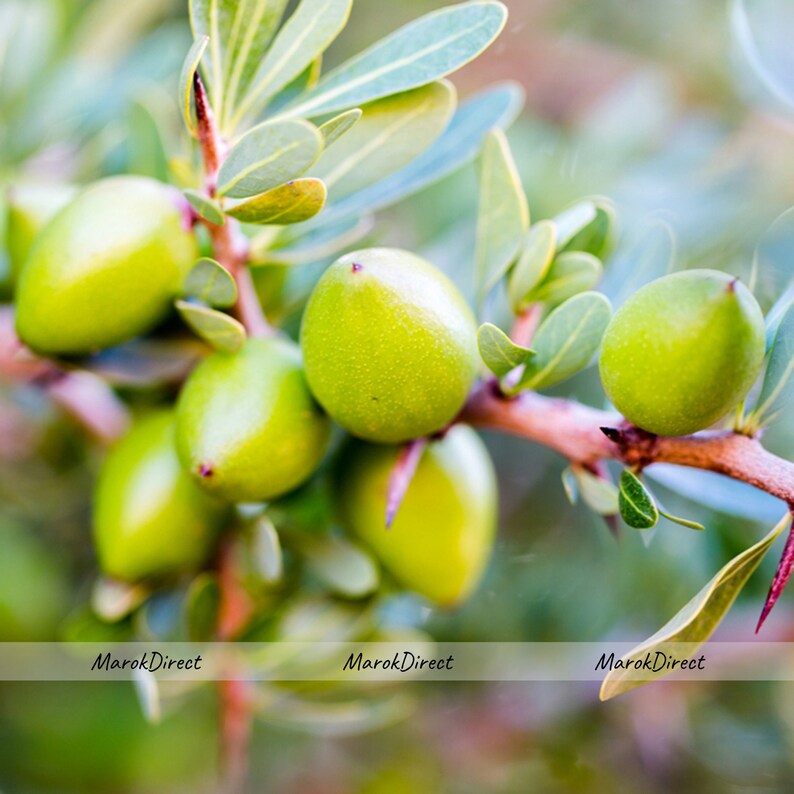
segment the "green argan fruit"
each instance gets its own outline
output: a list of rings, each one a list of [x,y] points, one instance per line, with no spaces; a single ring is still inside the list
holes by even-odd
[[[340,515],[344,527],[367,543],[386,569],[403,585],[442,605],[452,605],[464,599],[477,584],[491,551],[497,516],[496,479],[488,454],[476,433],[468,427],[458,425],[449,430],[443,439],[431,442],[424,452],[391,528],[386,530],[385,515],[389,477],[399,453],[399,447],[355,443],[339,474]]]
[[[248,340],[237,353],[215,352],[194,370],[184,387],[178,403],[177,447],[184,466],[207,491],[227,500],[237,502],[269,500],[293,489],[305,481],[317,468],[326,450],[330,435],[330,422],[317,405],[307,387],[298,346],[286,340],[274,338],[256,339]]]
[[[174,418],[172,412],[162,411],[148,416],[137,423],[109,454],[101,471],[94,499],[94,536],[101,569],[109,576],[130,581],[171,574],[197,567],[205,560],[212,546],[227,508],[197,487],[179,464],[174,441]]]
[[[725,273],[709,270],[690,270],[666,276],[648,284],[627,300],[611,320],[603,339],[600,361],[601,378],[608,397],[629,421],[648,431],[662,435],[684,435],[706,428],[721,418],[741,401],[754,382],[762,366],[765,346],[764,320],[757,302],[745,286]]]
[[[59,211],[75,197],[77,189],[74,185],[57,184],[28,184],[16,185],[9,189],[7,197],[6,243],[10,262],[12,279],[17,279],[30,252],[34,239],[43,226]]]
[[[397,442],[434,433],[450,422],[461,408],[478,371],[479,361],[476,342],[476,324],[471,310],[452,282],[436,268],[411,253],[394,249],[370,249],[351,253],[337,260],[322,276],[309,300],[302,323],[301,340],[308,382],[315,396],[332,417],[349,432],[364,439],[381,442]]]
[[[21,274],[17,294],[17,332],[24,343],[44,354],[82,354],[123,342],[151,329],[167,312],[172,299],[196,257],[196,242],[185,222],[180,196],[167,186],[147,178],[127,176],[101,180],[80,193],[48,222],[38,235]]]

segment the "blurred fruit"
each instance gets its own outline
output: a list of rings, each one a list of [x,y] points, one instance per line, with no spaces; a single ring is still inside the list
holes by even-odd
[[[178,403],[177,444],[182,463],[205,490],[230,501],[263,501],[284,494],[304,482],[317,468],[326,450],[330,435],[330,422],[317,405],[307,387],[298,347],[284,338],[248,339],[241,350],[234,353],[216,352],[194,370],[184,387]]]
[[[302,324],[301,339],[308,382],[317,399],[341,426],[363,439],[382,442],[396,442],[431,434],[443,428],[461,409],[479,368],[476,340],[476,325],[472,312],[452,282],[436,268],[409,252],[393,249],[369,249],[348,254],[335,262],[320,279],[307,305]]]
[[[608,397],[629,421],[650,432],[671,436],[693,433],[714,423],[739,403],[753,384],[763,363],[765,344],[764,319],[756,300],[744,285],[725,273],[709,270],[691,270],[666,276],[648,284],[628,299],[614,316],[603,339],[600,361],[601,378]]]
[[[174,445],[174,417],[172,411],[161,411],[141,419],[109,454],[101,471],[94,499],[94,536],[101,569],[110,577],[130,581],[176,573],[198,567],[206,560],[226,512],[225,506],[204,493],[181,468]]]
[[[399,447],[354,443],[339,473],[340,514],[344,528],[367,543],[386,569],[404,586],[442,605],[452,605],[464,599],[476,586],[491,551],[497,518],[497,490],[495,474],[487,451],[474,430],[464,426],[455,426],[440,440],[430,443],[424,453],[391,528],[386,530],[385,517],[388,481],[399,452]]]
[[[19,279],[17,295],[17,330],[21,339],[34,350],[47,354],[82,354],[123,342],[149,330],[166,315],[171,301],[196,257],[196,242],[185,220],[179,195],[172,189],[149,178],[124,176],[104,179],[85,189],[50,220],[37,237]]]

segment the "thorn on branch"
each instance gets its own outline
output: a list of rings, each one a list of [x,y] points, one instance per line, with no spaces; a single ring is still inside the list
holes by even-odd
[[[388,484],[385,523],[386,529],[390,529],[406,494],[428,442],[427,438],[420,438],[407,443],[400,452],[391,472]]]
[[[784,589],[794,569],[794,522],[791,528],[779,563],[757,625],[755,633],[758,633]]]

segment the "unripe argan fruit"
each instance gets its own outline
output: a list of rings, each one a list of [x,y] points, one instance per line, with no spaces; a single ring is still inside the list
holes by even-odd
[[[763,314],[750,291],[736,279],[724,273],[711,270],[690,270],[669,275],[649,283],[628,299],[614,316],[604,335],[600,358],[601,377],[606,393],[615,406],[629,421],[646,430],[661,435],[685,435],[706,428],[724,416],[741,401],[758,376],[764,358],[765,335]]]
[[[198,567],[207,559],[227,507],[203,492],[183,470],[177,457],[174,440],[174,417],[171,411],[160,411],[141,419],[109,454],[100,473],[94,500],[94,536],[101,569],[110,577],[130,581],[173,574]]]
[[[453,283],[431,264],[406,251],[385,248],[364,250],[345,255],[328,268],[314,289],[303,318],[301,340],[308,382],[315,396],[332,417],[349,432],[364,439],[381,442],[397,442],[431,434],[446,426],[460,410],[478,371],[479,361],[476,342],[476,323],[471,310]]]
[[[126,341],[151,329],[164,317],[196,256],[196,241],[185,221],[180,195],[170,187],[144,177],[127,176],[104,179],[87,188],[51,219],[38,235],[21,274],[17,292],[17,331],[24,344],[44,354],[83,354]]]
[[[390,530],[384,526],[389,478],[400,451],[399,447],[355,443],[339,474],[340,517],[345,529],[365,542],[399,583],[437,603],[448,606],[464,600],[478,582],[491,552],[497,517],[497,490],[494,470],[485,447],[474,431],[467,427],[458,425],[449,430],[443,439],[431,442],[425,450]]]
[[[180,395],[177,412],[177,447],[184,466],[206,490],[226,500],[237,502],[269,500],[293,489],[305,481],[317,468],[326,450],[330,435],[330,422],[314,400],[306,384],[299,348],[290,341],[277,338],[252,338],[236,353],[215,352],[192,372]]]

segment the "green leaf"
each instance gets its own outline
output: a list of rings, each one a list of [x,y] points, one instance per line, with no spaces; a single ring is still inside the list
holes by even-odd
[[[299,76],[333,41],[344,27],[349,16],[352,0],[303,0],[280,30],[267,54],[255,72],[249,88],[231,119],[231,128],[235,127],[246,115],[257,115],[266,107],[268,100]],[[306,115],[301,113],[291,113],[290,115]]]
[[[225,221],[223,211],[218,203],[200,191],[192,189],[184,189],[183,193],[193,209],[204,219],[211,223],[218,225],[222,225]]]
[[[659,518],[658,510],[652,497],[638,477],[628,469],[624,469],[621,475],[619,483],[619,495],[618,504],[620,513],[624,521],[630,526],[637,529],[647,529],[655,526]]]
[[[518,391],[529,388],[538,389],[548,387],[566,379],[587,366],[597,351],[611,316],[611,307],[607,297],[595,292],[585,292],[570,299],[551,312],[538,329],[533,344],[535,355],[527,364],[520,380],[513,391]]]
[[[575,505],[578,499],[578,488],[577,479],[573,468],[569,466],[564,469],[561,475],[562,482],[565,493],[571,505]]]
[[[597,216],[596,207],[593,201],[585,200],[574,205],[553,218],[557,231],[557,250],[560,251],[566,247],[571,240],[593,222]]]
[[[322,69],[323,56],[318,56],[305,68],[303,72],[299,75],[268,101],[268,116],[272,118],[277,115],[281,109],[316,85],[320,77]]]
[[[579,293],[593,289],[600,280],[603,270],[601,262],[592,255],[584,252],[565,252],[558,255],[552,262],[543,280],[525,296],[525,303],[542,302],[553,306],[559,304]]]
[[[530,227],[523,244],[523,248],[516,264],[511,271],[508,283],[508,297],[515,312],[519,313],[526,305],[526,296],[544,279],[551,265],[556,249],[556,226],[552,221],[542,220]]]
[[[280,581],[283,574],[283,560],[281,546],[278,533],[273,524],[265,515],[258,519],[253,527],[249,545],[254,572],[263,583],[271,585]]]
[[[484,136],[491,128],[510,125],[519,112],[524,97],[519,86],[508,83],[481,93],[460,106],[446,130],[426,151],[405,167],[374,184],[331,205],[324,214],[324,222],[329,224],[364,213],[374,212],[413,194],[453,172],[474,158],[478,153]]]
[[[243,136],[231,150],[222,165],[218,177],[218,194],[236,198],[245,198],[262,193],[297,177],[316,161],[322,149],[322,137],[316,127],[308,122],[300,120],[284,120],[261,123]]]
[[[228,270],[211,258],[201,258],[189,272],[183,285],[182,291],[183,297],[195,299],[215,308],[226,308],[234,305],[237,299],[237,291],[236,282]]]
[[[503,132],[499,129],[490,131],[485,137],[481,165],[480,194],[475,253],[475,275],[478,288],[478,296],[480,303],[504,274],[518,255],[522,241],[529,225],[529,210],[526,197],[507,141]]]
[[[379,581],[378,570],[370,555],[355,545],[341,538],[335,537],[313,537],[305,539],[302,547],[309,567],[329,588],[340,595],[351,598],[362,598],[372,593],[378,587]]]
[[[244,327],[238,321],[226,314],[201,305],[178,300],[175,305],[181,316],[195,333],[217,349],[229,352],[234,352],[240,349],[245,341],[246,336]]]
[[[578,491],[586,505],[597,514],[605,516],[617,515],[619,511],[619,491],[617,486],[609,480],[598,476],[579,466],[572,468],[577,482]]]
[[[226,210],[227,214],[245,223],[258,224],[285,225],[303,222],[317,215],[325,204],[327,193],[326,186],[322,180],[314,178],[304,178],[294,180],[254,197]]]
[[[778,326],[771,349],[761,391],[752,415],[752,420],[755,425],[760,426],[768,424],[775,419],[789,402],[794,391],[794,304],[783,315]]]
[[[196,133],[194,114],[192,107],[193,78],[209,41],[208,35],[200,35],[195,40],[189,50],[182,65],[179,78],[179,90],[180,106],[184,122],[190,134],[195,137]]]
[[[501,329],[490,323],[483,323],[478,330],[477,339],[479,351],[482,359],[490,371],[500,378],[504,376],[517,367],[525,363],[534,355],[534,351],[515,344]]]
[[[698,522],[673,515],[658,507],[659,514],[670,521],[690,529],[697,530],[704,530],[705,526]]]
[[[337,112],[397,93],[407,91],[443,77],[458,69],[481,53],[496,37],[503,28],[507,14],[505,7],[499,2],[467,2],[438,10],[408,24],[327,74],[314,89],[287,108],[288,115],[308,117]]]
[[[168,145],[166,137],[167,123],[171,110],[170,98],[162,93],[157,87],[148,92],[140,94],[129,104],[127,112],[127,173],[149,176],[162,182],[169,178]]]
[[[617,225],[617,211],[613,202],[603,196],[592,199],[595,209],[595,216],[593,220],[578,232],[572,236],[566,245],[564,250],[573,251],[584,251],[602,260],[606,258],[614,247]]]
[[[216,576],[208,572],[202,572],[191,583],[188,589],[183,606],[185,622],[188,638],[192,642],[211,642],[216,635],[220,605],[220,589]]]
[[[287,0],[190,0],[189,6],[191,26],[196,39],[206,36],[210,41],[209,53],[210,65],[206,76],[213,107],[220,122],[226,122],[229,112],[233,109],[237,95],[245,90],[262,58],[279,23]]]
[[[358,122],[363,112],[359,107],[342,113],[326,122],[319,127],[320,132],[323,137],[325,149],[348,131]]]
[[[338,199],[350,194],[406,165],[422,152],[441,134],[448,123],[454,110],[455,94],[451,84],[444,82],[435,82],[412,91],[390,97],[364,106],[361,119],[353,130],[331,149],[323,153],[311,172],[326,182],[332,199]]]
[[[652,636],[622,657],[626,662],[644,658],[649,653],[653,656],[658,649],[677,643],[687,643],[686,650],[690,657],[708,639],[730,607],[745,584],[775,540],[788,525],[790,517],[787,513],[766,537],[734,558],[716,574],[714,578],[666,624]],[[600,700],[606,700],[663,677],[666,671],[655,673],[643,672],[643,679],[638,678],[629,670],[615,668],[605,678],[600,691]]]

